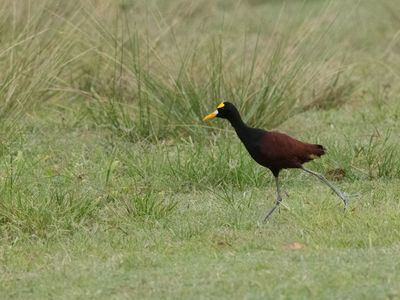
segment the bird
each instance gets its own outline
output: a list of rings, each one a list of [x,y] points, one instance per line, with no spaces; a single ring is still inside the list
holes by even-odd
[[[281,190],[279,180],[279,174],[282,169],[300,169],[316,177],[323,183],[327,185],[344,203],[344,210],[347,206],[349,201],[347,195],[341,191],[330,182],[321,174],[307,168],[303,166],[303,164],[320,157],[326,153],[326,149],[322,145],[306,143],[298,140],[284,133],[277,131],[269,131],[248,126],[242,119],[238,110],[231,102],[223,102],[218,105],[216,110],[203,118],[203,122],[215,118],[227,119],[231,124],[250,155],[257,163],[269,169],[272,173],[275,179],[276,189],[276,200],[272,208],[266,214],[263,222],[267,221],[282,201]]]

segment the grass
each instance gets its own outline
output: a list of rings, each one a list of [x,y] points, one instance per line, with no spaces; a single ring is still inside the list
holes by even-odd
[[[46,0],[39,3],[6,1],[0,5],[0,19],[4,21],[0,35],[0,124],[0,295],[5,299],[119,299],[234,298],[265,299],[395,299],[400,297],[398,268],[399,236],[399,134],[398,33],[400,12],[395,0],[365,1],[362,6],[356,1],[243,1],[233,4],[229,1],[121,1],[108,4],[74,0],[62,5],[56,0]],[[227,123],[220,120],[202,124],[201,116],[212,111],[221,100],[230,100],[239,106],[249,124],[288,132],[302,140],[323,144],[328,150],[327,155],[307,166],[325,174],[351,197],[350,209],[344,214],[341,201],[316,179],[298,170],[282,171],[282,182],[287,193],[281,208],[266,225],[261,223],[264,214],[272,205],[275,198],[274,182],[270,173],[253,162]]]

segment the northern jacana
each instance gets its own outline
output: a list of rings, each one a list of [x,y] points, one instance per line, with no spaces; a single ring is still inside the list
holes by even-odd
[[[303,164],[312,160],[325,154],[325,149],[322,145],[305,143],[295,139],[286,134],[275,131],[268,131],[247,126],[243,121],[236,107],[231,102],[223,102],[218,105],[216,110],[203,118],[204,121],[217,117],[227,119],[231,124],[235,130],[238,136],[253,159],[259,164],[269,169],[275,177],[277,196],[274,206],[268,211],[264,219],[264,223],[279,205],[282,199],[278,177],[281,169],[296,168],[301,169],[310,174],[314,175],[331,188],[343,201],[346,209],[348,202],[347,196],[326,179],[323,175],[304,167]]]

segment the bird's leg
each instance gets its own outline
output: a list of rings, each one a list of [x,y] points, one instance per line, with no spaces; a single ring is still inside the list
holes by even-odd
[[[275,177],[277,193],[277,198],[274,205],[269,211],[266,215],[264,219],[264,221],[265,223],[272,214],[275,210],[280,204],[282,200],[280,189],[278,178],[278,176]]]
[[[306,172],[315,176],[321,180],[321,181],[327,185],[343,200],[345,208],[345,210],[349,201],[345,193],[342,192],[338,189],[331,183],[321,174],[308,169],[302,166],[300,167]]]

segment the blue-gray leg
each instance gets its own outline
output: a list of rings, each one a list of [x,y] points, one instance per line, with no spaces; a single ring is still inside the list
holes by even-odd
[[[345,210],[349,201],[345,193],[342,192],[331,183],[321,174],[308,169],[302,166],[301,168],[306,172],[315,176],[320,179],[320,180],[331,188],[333,192],[334,192],[341,198],[344,203],[345,208]]]
[[[274,205],[266,215],[264,219],[264,221],[265,223],[272,214],[275,210],[280,204],[282,200],[280,188],[279,183],[278,176],[275,177],[275,178],[277,194],[277,198]]]

